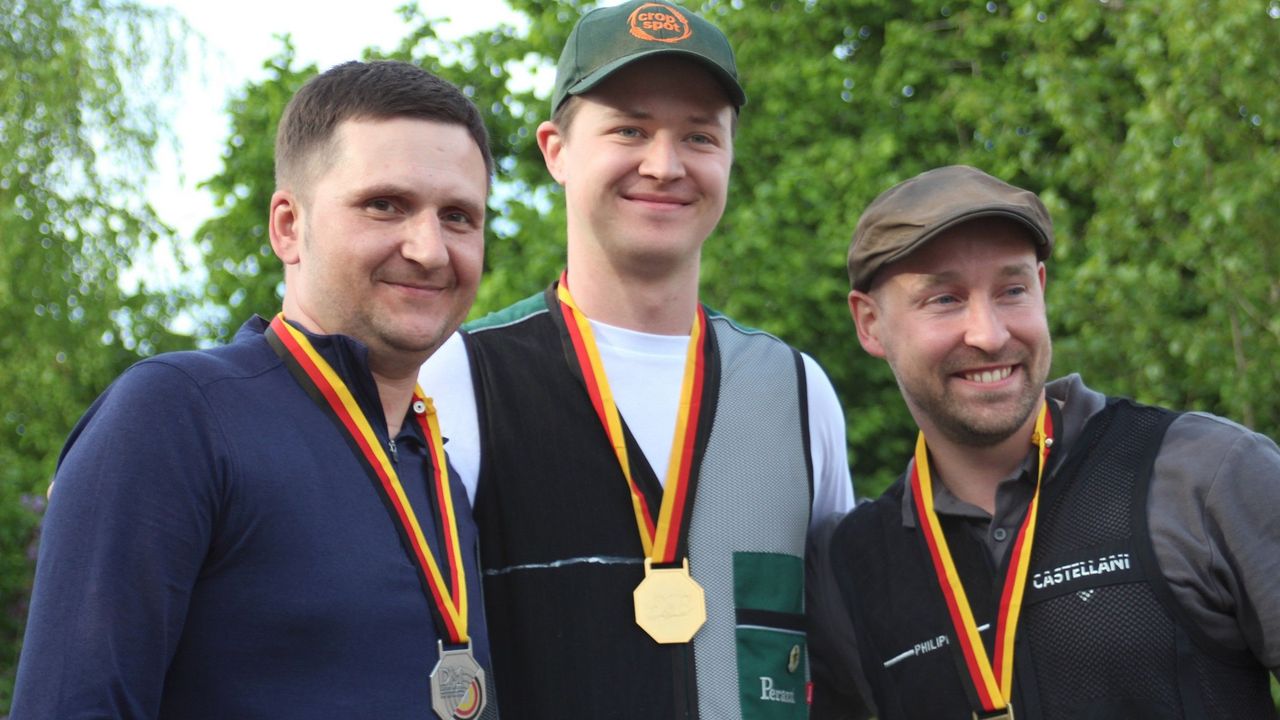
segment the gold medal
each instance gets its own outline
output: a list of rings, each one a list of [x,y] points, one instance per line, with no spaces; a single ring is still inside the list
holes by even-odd
[[[652,569],[652,560],[645,559],[645,578],[633,592],[636,623],[657,642],[664,644],[686,643],[691,641],[706,619],[706,605],[703,588],[689,575],[688,560],[684,560],[681,568]]]
[[[707,325],[705,310],[698,305],[686,352],[686,359],[677,418],[662,501],[656,521],[643,492],[634,480],[620,416],[600,358],[588,318],[578,309],[568,291],[567,274],[562,274],[557,291],[566,327],[588,395],[613,448],[628,488],[645,557],[645,578],[633,592],[636,623],[658,643],[667,644],[689,643],[706,620],[705,592],[689,574],[687,556],[680,567],[653,569],[652,564],[673,564],[681,554],[679,545],[689,521],[696,484],[695,462],[697,431],[700,421],[705,374]]]

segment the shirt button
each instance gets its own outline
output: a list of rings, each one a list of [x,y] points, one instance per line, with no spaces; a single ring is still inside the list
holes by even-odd
[[[994,539],[998,542],[1002,542],[1006,540],[1008,536],[1007,530],[1003,528],[996,528],[993,532]]]

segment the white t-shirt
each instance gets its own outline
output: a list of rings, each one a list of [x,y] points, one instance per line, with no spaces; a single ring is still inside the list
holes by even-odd
[[[689,336],[651,335],[590,320],[597,345],[617,407],[660,482],[665,484]],[[449,458],[466,489],[470,500],[474,501],[480,463],[480,445],[478,421],[469,362],[461,336],[455,332],[425,363],[418,377],[421,385],[436,407]],[[802,353],[806,372],[811,452],[814,468],[814,495],[810,526],[833,513],[846,513],[854,504],[847,459],[844,416],[830,380],[814,360]]]

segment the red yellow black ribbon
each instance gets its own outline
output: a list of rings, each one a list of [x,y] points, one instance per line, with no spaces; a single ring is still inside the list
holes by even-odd
[[[562,274],[557,289],[557,296],[590,399],[616,455],[627,483],[644,552],[656,564],[677,562],[676,551],[692,500],[689,490],[705,373],[705,347],[706,319],[704,309],[699,304],[689,340],[676,423],[660,510],[656,520],[633,476],[620,416],[609,385],[588,318],[576,306],[569,291],[566,274]]]
[[[1052,441],[1053,425],[1046,400],[1038,415],[1032,440],[1038,447],[1036,489],[1016,538],[1002,590],[997,614],[993,664],[980,637],[969,602],[935,511],[927,449],[923,432],[919,433],[910,481],[917,515],[970,677],[983,710],[989,712],[1004,710],[1009,704],[1012,690],[1014,643],[1031,556],[1042,479]]]
[[[376,480],[375,484],[390,512],[412,562],[418,570],[419,578],[444,625],[443,631],[453,645],[468,644],[468,608],[465,576],[453,497],[449,484],[445,451],[434,406],[418,386],[414,392],[414,415],[429,445],[442,542],[441,554],[447,559],[448,573],[447,582],[429,546],[396,472],[367,418],[343,380],[315,349],[305,334],[285,321],[282,313],[271,321],[268,334],[279,341],[278,354],[283,349],[282,359],[293,361],[294,375],[331,415],[357,451],[357,457]]]

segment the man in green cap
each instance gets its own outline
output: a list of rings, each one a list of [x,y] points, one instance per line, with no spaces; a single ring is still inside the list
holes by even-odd
[[[1052,352],[1043,292],[1054,236],[1049,214],[1037,196],[968,166],[951,166],[925,172],[884,192],[862,213],[849,251],[850,306],[859,341],[870,355],[887,360],[920,431],[914,456],[898,483],[839,522],[814,587],[819,627],[837,628],[852,622],[855,639],[836,649],[815,642],[815,718],[852,718],[845,705],[854,688],[868,688],[881,720],[958,718],[1275,718],[1266,672],[1280,667],[1280,452],[1268,438],[1219,417],[1197,412],[1180,413],[1102,395],[1074,375],[1047,382]]]
[[[564,188],[567,216],[567,270],[545,291],[478,322],[448,343],[421,380],[440,405],[451,458],[474,493],[500,703],[507,718],[806,718],[808,669],[803,619],[805,546],[811,523],[852,505],[842,412],[830,382],[813,360],[763,332],[745,329],[699,303],[700,248],[724,213],[738,111],[746,101],[727,37],[707,21],[673,4],[635,1],[586,13],[571,32],[558,66],[550,120],[537,127],[537,139],[550,172]]]

